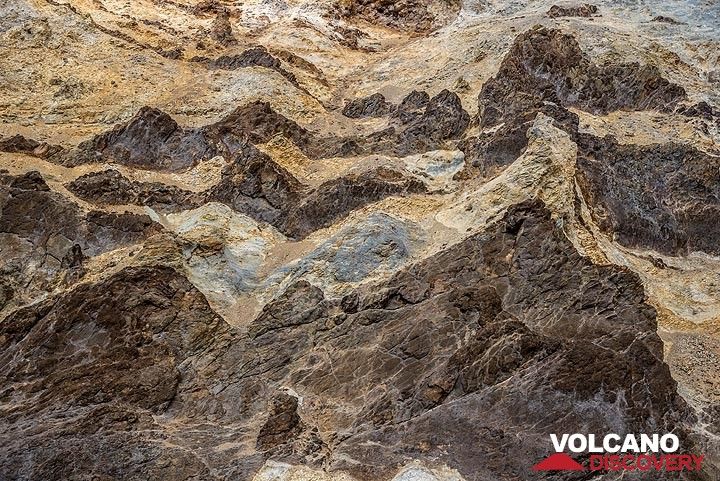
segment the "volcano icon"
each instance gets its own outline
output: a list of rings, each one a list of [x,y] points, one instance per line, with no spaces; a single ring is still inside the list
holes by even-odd
[[[557,453],[550,456],[533,466],[533,471],[581,471],[586,469],[583,466],[574,460],[568,455],[564,453]]]

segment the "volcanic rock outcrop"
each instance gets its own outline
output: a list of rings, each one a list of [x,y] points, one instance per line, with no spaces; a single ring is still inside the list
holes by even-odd
[[[209,199],[225,203],[235,210],[246,214],[256,219],[273,224],[281,223],[283,211],[298,202],[304,190],[304,186],[289,172],[250,144],[245,144],[242,149],[226,167],[223,171],[221,180],[209,193]]]
[[[548,16],[553,18],[562,17],[589,17],[598,12],[597,6],[590,4],[581,4],[583,5],[571,6],[565,6],[553,5],[548,12]]]
[[[181,128],[169,115],[155,108],[143,107],[130,121],[80,144],[65,164],[70,166],[88,163],[105,162],[146,169],[176,172],[185,170],[193,166],[198,162],[215,156],[217,152],[202,132],[196,129]]]
[[[298,86],[297,80],[293,74],[282,67],[282,62],[277,58],[270,54],[264,46],[257,46],[248,49],[239,54],[231,55],[225,55],[212,59],[202,56],[193,57],[191,61],[200,63],[210,69],[235,70],[241,68],[257,66],[275,70],[289,81],[293,85]],[[221,23],[214,26],[215,36],[220,37],[219,41],[224,44],[233,43],[234,37],[224,29],[217,33],[218,28],[222,29],[222,25],[227,21],[227,18],[221,15],[216,21]]]
[[[385,98],[382,94],[377,93],[363,98],[355,99],[347,103],[343,109],[343,115],[351,118],[380,117],[387,115],[393,110],[393,106],[387,102]]]
[[[149,206],[162,211],[174,211],[188,209],[199,204],[202,196],[174,186],[170,186],[159,182],[133,182],[116,170],[109,169],[103,171],[90,173],[77,178],[67,185],[68,190],[80,198],[89,202],[103,205],[138,205]]]
[[[367,480],[382,477],[410,459],[439,459],[458,470],[468,480],[486,479],[501,452],[543,453],[539,440],[557,429],[602,432],[604,418],[612,416],[620,433],[661,427],[673,431],[689,415],[662,360],[662,345],[655,331],[654,310],[646,304],[638,277],[620,268],[595,266],[575,252],[542,205],[530,203],[511,208],[503,219],[491,228],[399,273],[385,283],[330,300],[308,282],[295,283],[251,321],[247,333],[229,326],[212,311],[202,295],[183,276],[166,267],[128,268],[99,283],[79,286],[67,295],[16,311],[2,323],[4,399],[3,443],[7,448],[0,472],[50,480],[83,475],[108,476],[121,471],[127,480],[149,475],[156,479],[220,476],[246,476],[272,452],[275,459],[323,465]],[[532,464],[532,457],[515,457],[505,469],[522,470]],[[287,384],[293,389],[274,395],[267,412],[263,396]],[[43,362],[34,361],[31,354],[42,346]],[[35,461],[27,462],[21,453],[35,451]],[[217,449],[231,436],[235,447]],[[175,448],[159,448],[157,440],[164,439]],[[179,421],[194,429],[173,429]]]
[[[57,284],[64,281],[65,268],[76,266],[63,265],[63,261],[78,245],[84,254],[93,256],[141,241],[160,229],[148,216],[128,213],[121,214],[106,212],[101,210],[86,212],[63,196],[51,190],[38,171],[16,176],[0,171],[0,235],[3,253],[0,268],[6,281],[5,285],[10,286],[17,297],[16,301],[20,305],[39,292],[52,290]],[[5,296],[6,305],[10,300]]]
[[[672,110],[677,103],[686,97],[685,89],[664,79],[656,67],[634,63],[621,63],[613,65],[597,65],[583,53],[576,39],[571,35],[558,30],[538,26],[518,37],[504,59],[496,76],[484,85],[479,96],[479,105],[482,124],[488,126],[495,125],[525,110],[529,104],[552,102],[565,107],[575,106],[593,113],[603,114],[617,110],[642,110],[647,109]]]
[[[353,210],[389,196],[426,192],[426,187],[422,182],[396,170],[380,168],[357,175],[352,174],[324,183],[313,190],[300,183],[293,175],[250,144],[246,144],[241,152],[223,172],[221,182],[208,193],[208,199],[225,203],[237,211],[248,215],[253,218],[273,225],[290,237],[301,238],[320,228],[327,227]]]
[[[460,2],[453,0],[424,0],[420,1],[404,0],[397,2],[390,2],[383,0],[340,0],[336,10],[343,16],[351,19],[358,18],[372,23],[376,23],[395,28],[420,32],[430,31],[439,27],[443,22],[443,18],[458,13]]]
[[[41,158],[49,158],[63,151],[62,147],[48,144],[24,137],[23,135],[18,134],[11,137],[0,139],[0,152],[15,153],[20,153]]]
[[[499,127],[463,141],[461,148],[465,152],[467,161],[484,176],[492,173],[515,160],[527,145],[525,133],[539,112],[556,119],[558,125],[570,133],[578,130],[578,116],[566,109],[574,106],[599,115],[618,110],[643,110],[647,109],[672,110],[686,95],[684,89],[664,79],[656,67],[627,63],[600,66],[593,63],[582,51],[577,41],[570,35],[558,30],[537,26],[516,39],[501,64],[497,75],[484,84],[478,98],[481,127]]]
[[[639,147],[621,145],[611,137],[599,138],[582,135],[579,142],[578,179],[591,207],[594,220],[602,228],[614,234],[620,244],[650,248],[673,255],[683,255],[696,250],[717,255],[720,251],[720,229],[717,222],[720,206],[720,157],[708,154],[686,145],[672,143]]]
[[[659,481],[714,481],[720,478],[720,249],[720,118],[718,21],[713,2],[611,2],[575,3],[453,0],[169,1],[132,2],[19,0],[0,5],[0,442],[0,480],[259,481]],[[535,472],[532,467],[553,453],[550,434],[676,434],[680,453],[704,456],[698,469],[664,470]],[[588,467],[590,452],[571,454]]]
[[[288,209],[287,216],[281,229],[292,237],[303,237],[317,229],[328,226],[354,209],[383,199],[392,195],[398,195],[427,192],[425,185],[420,181],[395,170],[381,167],[358,175],[349,175],[323,184],[313,191],[298,204]]]
[[[379,108],[385,116],[392,112],[390,125],[385,129],[363,136],[345,137],[315,138],[306,151],[310,156],[322,158],[326,157],[358,155],[373,153],[380,153],[398,156],[405,156],[440,149],[449,142],[459,140],[470,124],[470,117],[463,107],[460,99],[456,93],[444,89],[431,99],[425,92],[412,91],[395,110],[387,105],[380,107],[373,105],[379,98],[370,101],[371,108],[366,105],[367,99],[361,99],[363,108],[355,107],[352,103],[345,106],[353,112],[369,108],[374,112]]]
[[[299,147],[304,147],[309,141],[310,133],[296,122],[275,111],[269,102],[255,101],[239,107],[234,110],[217,122],[207,126],[204,129],[208,136],[220,140],[224,145],[224,151],[231,155],[236,149],[235,143],[244,141],[256,144],[267,143],[274,135],[281,134],[292,141]]]

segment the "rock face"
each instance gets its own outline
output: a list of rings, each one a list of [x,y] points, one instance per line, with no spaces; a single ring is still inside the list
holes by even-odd
[[[479,97],[482,125],[495,125],[526,109],[528,105],[549,101],[566,107],[575,106],[593,113],[601,114],[619,110],[642,110],[647,109],[670,110],[686,96],[684,89],[664,79],[656,67],[634,63],[624,63],[601,66],[595,64],[583,53],[575,39],[562,31],[538,26],[518,37],[504,59],[496,76],[484,85]]]
[[[405,124],[409,123],[416,118],[422,115],[422,111],[426,108],[430,100],[430,97],[427,92],[414,90],[404,98],[392,116],[399,119],[401,123]]]
[[[224,203],[236,210],[260,221],[270,223],[290,237],[301,238],[344,217],[353,210],[389,196],[425,192],[426,188],[422,182],[396,170],[380,168],[357,175],[349,175],[324,183],[313,190],[302,184],[289,172],[248,143],[243,150],[223,172],[221,182],[208,193],[208,199]]]
[[[170,186],[157,182],[134,182],[125,177],[116,170],[109,169],[104,171],[89,173],[74,180],[67,185],[68,190],[80,198],[89,202],[104,205],[146,205],[165,212],[188,209],[199,204],[202,195],[187,191],[174,186]]]
[[[2,324],[4,399],[25,399],[25,408],[15,407],[6,412],[9,423],[3,431],[3,444],[8,450],[0,468],[3,477],[27,479],[69,479],[88,476],[114,477],[120,472],[127,480],[150,476],[155,479],[210,475],[198,458],[175,448],[171,457],[162,460],[156,457],[164,451],[155,444],[160,431],[152,416],[175,411],[181,416],[192,416],[192,390],[209,390],[208,378],[195,372],[204,352],[210,352],[229,341],[229,328],[210,309],[201,294],[185,279],[167,268],[125,270],[105,283],[81,287],[66,298],[19,310]],[[31,435],[36,428],[22,420],[27,414],[44,421],[45,440]],[[20,359],[16,354],[40,348],[46,352],[42,363]],[[210,419],[223,410],[222,405],[210,403],[201,408]],[[36,452],[43,461],[27,462],[23,452]],[[81,350],[71,350],[75,338],[85,344]],[[26,440],[13,445],[11,438]],[[136,455],[144,460],[136,463]]]
[[[552,18],[563,17],[589,17],[598,12],[597,6],[590,4],[582,4],[584,5],[572,6],[563,6],[553,5],[548,12],[548,16]]]
[[[0,152],[19,153],[30,155],[41,158],[46,158],[51,157],[63,151],[63,149],[58,146],[50,145],[44,142],[39,142],[35,140],[26,138],[22,135],[18,134],[11,137],[0,139]]]
[[[387,115],[393,110],[393,106],[387,102],[384,96],[380,92],[363,98],[355,99],[347,103],[343,109],[343,115],[350,118],[381,117]]]
[[[358,155],[378,153],[400,156],[412,155],[442,148],[449,142],[460,139],[470,123],[470,116],[463,108],[461,100],[454,92],[444,89],[431,99],[425,92],[412,91],[392,113],[390,125],[385,129],[363,136],[320,138],[314,138],[306,152],[313,157],[328,157]],[[366,108],[373,111],[379,109],[385,116],[392,109],[387,105],[380,107],[374,104],[379,101],[379,97],[360,100],[364,107],[350,103],[346,107],[352,112],[360,112]]]
[[[385,168],[380,168],[358,175],[350,175],[323,184],[308,194],[299,204],[291,206],[281,229],[292,237],[303,237],[320,228],[327,227],[353,210],[392,195],[399,195],[426,192],[426,187],[421,181],[407,176],[400,172]]]
[[[580,185],[588,199],[595,220],[600,227],[614,234],[619,242],[625,245],[651,248],[671,255],[686,254],[692,251],[701,251],[717,255],[719,251],[720,230],[716,221],[720,209],[718,185],[720,178],[720,157],[707,154],[682,144],[653,145],[644,147],[619,145],[613,137],[599,138],[583,135],[579,144],[578,168]]]
[[[359,19],[388,26],[394,28],[419,32],[430,31],[440,26],[442,20],[437,12],[442,12],[444,9],[451,13],[457,13],[461,3],[451,0],[402,0],[398,2],[387,2],[380,0],[363,1],[347,0],[341,0],[338,5],[338,10],[342,16],[352,19]]]
[[[254,66],[268,68],[276,71],[284,77],[291,83],[297,86],[297,81],[294,75],[282,67],[282,62],[277,58],[270,54],[264,46],[257,46],[246,50],[240,54],[230,55],[223,55],[213,60],[203,56],[193,57],[192,61],[200,63],[210,69],[233,70]],[[212,34],[217,41],[226,45],[236,43],[231,31],[226,30],[229,24],[226,15],[219,15],[213,25]]]
[[[283,167],[277,164],[250,144],[245,144],[241,151],[223,171],[221,180],[209,193],[209,199],[225,203],[235,210],[246,214],[256,219],[273,224],[282,223],[283,211],[298,201],[304,189],[303,185]]]
[[[575,38],[558,30],[537,26],[531,30],[519,36],[504,59],[496,76],[484,84],[479,96],[479,111],[481,127],[499,127],[463,141],[460,148],[466,153],[466,159],[483,176],[490,176],[518,158],[527,145],[525,133],[539,112],[551,117],[567,132],[576,132],[578,128],[578,116],[566,109],[574,106],[599,115],[618,110],[643,110],[647,109],[672,110],[685,96],[685,89],[664,79],[656,67],[633,64],[596,65],[583,53]]]
[[[229,15],[227,11],[223,10],[216,17],[211,28],[210,33],[211,38],[223,46],[230,46],[236,44],[237,40],[234,36],[232,26],[229,19]]]
[[[103,477],[122,471],[124,479],[165,479],[246,476],[269,456],[355,474],[359,479],[380,479],[409,459],[440,459],[470,480],[487,479],[500,452],[525,452],[534,456],[513,457],[509,469],[522,472],[548,449],[541,444],[555,430],[602,432],[606,416],[612,416],[618,432],[636,432],[653,428],[676,429],[688,413],[662,360],[662,345],[655,331],[654,310],[646,304],[639,278],[620,268],[595,266],[577,254],[541,204],[516,205],[493,227],[397,274],[387,282],[354,292],[339,299],[326,299],[319,288],[302,281],[291,286],[250,323],[247,335],[227,325],[210,308],[202,295],[178,273],[165,267],[129,268],[96,285],[82,285],[63,297],[19,310],[2,322],[3,444],[8,448],[0,466],[4,477],[17,474],[24,479],[64,479],[82,474]],[[285,382],[296,394],[279,391],[265,405],[265,393],[280,389]],[[218,449],[231,436],[236,447]],[[159,438],[176,447],[160,448]],[[42,362],[32,356],[42,346]],[[175,430],[177,423],[193,429]],[[23,455],[34,451],[33,462]]]
[[[169,115],[155,108],[144,107],[126,124],[118,125],[112,130],[80,144],[77,152],[66,164],[75,165],[93,162],[106,162],[153,170],[164,170],[174,172],[186,170],[200,161],[214,157],[217,153],[202,133],[198,130],[181,128]]]
[[[65,269],[73,265],[63,265],[63,259],[77,246],[88,255],[93,256],[128,245],[138,243],[160,229],[148,216],[127,213],[119,214],[102,211],[83,212],[80,207],[56,192],[52,191],[38,172],[32,172],[19,176],[13,176],[0,171],[0,231],[2,258],[0,269],[17,297],[16,302],[21,303],[38,291],[48,291],[64,279]]]
[[[0,481],[541,481],[715,481],[720,479],[720,228],[720,69],[717,57],[720,27],[712,2],[610,2],[402,0],[184,1],[113,2],[16,0],[0,6]],[[550,434],[676,434],[679,454],[702,455],[702,463],[679,471],[649,469],[546,472],[533,468],[555,452]],[[589,466],[591,452],[569,453],[582,466]]]
[[[209,137],[221,140],[224,145],[224,151],[232,154],[236,148],[234,143],[242,140],[256,144],[266,143],[277,134],[282,134],[300,147],[306,146],[310,136],[309,132],[294,121],[276,112],[268,102],[255,101],[237,108],[221,120],[204,128]]]
[[[395,150],[399,155],[426,151],[435,149],[447,140],[460,138],[469,125],[470,118],[468,114],[463,108],[459,97],[454,93],[444,89],[437,95],[429,100],[422,115],[404,123],[404,129],[398,136],[399,145]],[[415,100],[411,98],[404,106],[409,107]]]

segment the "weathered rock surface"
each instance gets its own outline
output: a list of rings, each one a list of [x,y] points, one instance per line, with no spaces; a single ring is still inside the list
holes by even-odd
[[[526,109],[528,103],[552,102],[566,107],[573,106],[595,113],[602,114],[618,110],[642,110],[647,109],[672,110],[677,103],[685,98],[686,94],[683,88],[666,80],[656,67],[634,63],[623,63],[601,66],[594,63],[583,53],[575,37],[559,30],[536,26],[516,39],[510,51],[505,57],[496,76],[483,86],[479,98],[482,125],[493,126]]]
[[[342,113],[347,117],[352,118],[379,117],[385,116],[392,112],[393,108],[392,104],[388,103],[383,95],[378,92],[367,97],[355,99],[347,103],[343,109]]]
[[[496,76],[484,84],[479,96],[479,112],[481,126],[494,129],[463,141],[461,146],[470,165],[479,168],[480,175],[485,176],[514,161],[527,146],[525,133],[539,112],[556,119],[557,124],[569,132],[576,132],[578,128],[578,117],[566,108],[577,107],[599,115],[618,110],[642,110],[646,109],[671,110],[685,97],[685,89],[664,79],[656,67],[633,64],[596,65],[584,54],[575,38],[558,30],[537,26],[517,37],[504,59]]]
[[[235,210],[261,221],[276,225],[283,221],[283,212],[291,206],[298,202],[305,188],[292,174],[250,144],[245,144],[233,160],[223,171],[221,181],[209,193],[209,200],[223,202]]]
[[[468,171],[486,178],[492,178],[504,168],[512,163],[524,152],[528,145],[527,133],[540,113],[554,119],[555,125],[571,133],[577,131],[579,119],[577,115],[560,106],[549,103],[541,103],[527,106],[527,110],[521,113],[519,112],[497,129],[489,132],[483,132],[475,137],[469,137],[460,142],[459,147],[465,153],[466,169],[463,174],[467,175]]]
[[[453,0],[402,0],[398,2],[390,2],[382,0],[341,0],[338,5],[339,14],[350,19],[357,18],[370,22],[384,25],[394,28],[419,32],[429,31],[441,26],[444,17],[457,13],[461,3]]]
[[[293,74],[282,67],[282,62],[277,58],[270,54],[266,48],[262,46],[257,46],[248,49],[239,54],[231,55],[223,55],[215,59],[211,59],[201,56],[195,57],[191,60],[202,64],[211,69],[234,70],[254,66],[268,68],[276,71],[294,85],[298,85],[297,80]],[[213,34],[217,40],[227,45],[233,43],[234,38],[231,31],[227,32],[227,18],[221,15],[217,17],[213,27]]]
[[[425,185],[420,181],[396,170],[381,168],[359,174],[352,174],[324,183],[313,190],[302,184],[289,172],[250,144],[246,144],[242,151],[224,171],[220,183],[208,193],[208,200],[223,202],[238,211],[260,221],[270,223],[290,237],[301,238],[344,217],[353,210],[389,196],[425,192]]]
[[[583,5],[571,6],[565,6],[553,5],[548,12],[548,16],[552,18],[563,17],[589,17],[598,12],[597,6],[590,4],[581,4]]]
[[[101,205],[134,205],[149,206],[164,212],[189,209],[201,202],[203,195],[192,192],[158,182],[140,182],[132,181],[116,170],[109,169],[103,171],[95,172],[84,175],[67,184],[68,190],[80,198],[89,202]]]
[[[459,139],[468,127],[470,120],[470,116],[463,108],[460,98],[455,93],[444,90],[429,100],[421,116],[404,123],[404,130],[397,136],[399,144],[394,151],[399,155],[422,152],[436,149],[448,140]],[[413,100],[404,103],[406,108]],[[419,102],[414,105],[422,104]]]
[[[119,472],[126,479],[250,478],[267,457],[352,473],[359,479],[383,479],[412,459],[440,461],[457,470],[468,480],[481,480],[495,472],[499,453],[526,453],[502,459],[502,470],[521,473],[546,452],[546,433],[559,430],[602,432],[610,416],[619,433],[661,428],[681,434],[689,414],[662,359],[662,345],[655,331],[654,310],[646,304],[638,278],[622,268],[594,265],[577,254],[541,204],[516,205],[493,227],[399,273],[383,284],[362,289],[340,299],[326,299],[319,289],[306,282],[296,283],[268,305],[250,325],[248,333],[230,327],[210,310],[203,296],[178,273],[166,267],[128,268],[97,284],[80,285],[65,296],[15,311],[0,327],[3,346],[2,435],[7,451],[0,464],[0,473],[20,479],[64,479],[80,475],[111,476]]]
[[[0,249],[2,259],[0,269],[17,297],[16,304],[21,304],[39,292],[49,291],[65,280],[64,275],[66,268],[73,267],[72,262],[63,264],[63,260],[78,246],[85,255],[93,256],[128,245],[137,243],[160,230],[160,226],[156,224],[147,216],[128,213],[120,214],[101,211],[83,212],[78,205],[50,189],[38,172],[30,172],[24,175],[14,176],[0,171]]]
[[[126,479],[187,479],[191,477],[210,478],[211,471],[201,458],[180,447],[165,448],[157,443],[164,437],[162,426],[152,417],[173,412],[178,419],[201,416],[204,420],[219,419],[228,407],[207,397],[212,390],[212,374],[204,369],[210,356],[231,340],[230,329],[208,306],[203,297],[187,280],[168,268],[127,269],[100,285],[81,285],[69,295],[17,311],[2,323],[3,399],[5,424],[1,434],[6,451],[0,464],[1,477],[16,479],[76,479],[95,476],[110,478],[121,476]],[[21,357],[35,348],[44,350],[43,358]],[[39,422],[22,421],[28,414]],[[33,460],[26,457],[27,452],[34,452]]]
[[[581,135],[578,159],[578,180],[588,200],[595,222],[602,228],[612,233],[622,245],[650,248],[672,255],[683,255],[693,251],[701,251],[716,255],[720,252],[720,228],[717,222],[720,206],[720,157],[707,154],[695,148],[681,144],[652,145],[648,146],[620,145],[613,137],[600,138]]]
[[[299,204],[290,206],[282,225],[281,230],[291,236],[301,238],[320,228],[327,227],[353,210],[373,202],[378,201],[392,195],[400,195],[426,192],[426,187],[422,182],[397,171],[381,167],[358,175],[349,175],[323,184],[308,194]]]
[[[709,481],[720,479],[720,342],[720,268],[717,225],[720,122],[719,26],[713,2],[553,2],[411,0],[402,2],[317,0],[234,2],[220,0],[115,2],[17,0],[0,4],[0,329],[0,480],[317,481],[662,480]],[[681,452],[705,455],[702,472],[533,472],[531,466],[553,451],[548,433],[677,433]]]
[[[229,46],[237,44],[237,40],[233,34],[232,24],[230,23],[228,10],[222,10],[217,15],[210,30],[210,35],[213,40],[224,46]]]
[[[421,116],[423,111],[427,106],[430,100],[430,97],[427,92],[414,90],[404,98],[393,114],[393,116],[399,119],[404,124],[409,123],[416,118]]]
[[[461,100],[454,92],[445,89],[430,99],[425,92],[413,91],[406,97],[393,114],[391,124],[385,129],[363,136],[320,138],[315,138],[307,150],[311,156],[321,158],[326,157],[358,155],[374,153],[380,153],[398,156],[405,156],[444,148],[448,142],[460,139],[470,124],[470,116],[463,108]]]
[[[128,123],[118,125],[110,131],[106,132],[80,144],[76,152],[71,155],[66,164],[71,165],[100,162],[114,163],[138,168],[176,172],[186,170],[200,161],[214,157],[218,153],[200,130],[182,128],[167,114],[155,108],[143,107]]]
[[[243,141],[259,144],[268,142],[274,135],[281,134],[291,140],[299,147],[304,147],[308,142],[310,133],[294,121],[275,111],[269,102],[255,101],[237,108],[219,121],[204,128],[208,136],[220,140],[224,145],[224,152],[231,154],[238,148],[233,144]]]
[[[41,158],[46,158],[51,157],[63,151],[62,147],[48,144],[24,137],[23,135],[18,134],[7,138],[0,139],[0,152],[15,153],[30,155]]]

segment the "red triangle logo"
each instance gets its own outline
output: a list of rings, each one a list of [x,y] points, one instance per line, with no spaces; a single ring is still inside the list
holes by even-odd
[[[585,470],[584,466],[574,460],[568,455],[564,453],[557,453],[550,456],[533,466],[533,471],[580,471]]]

